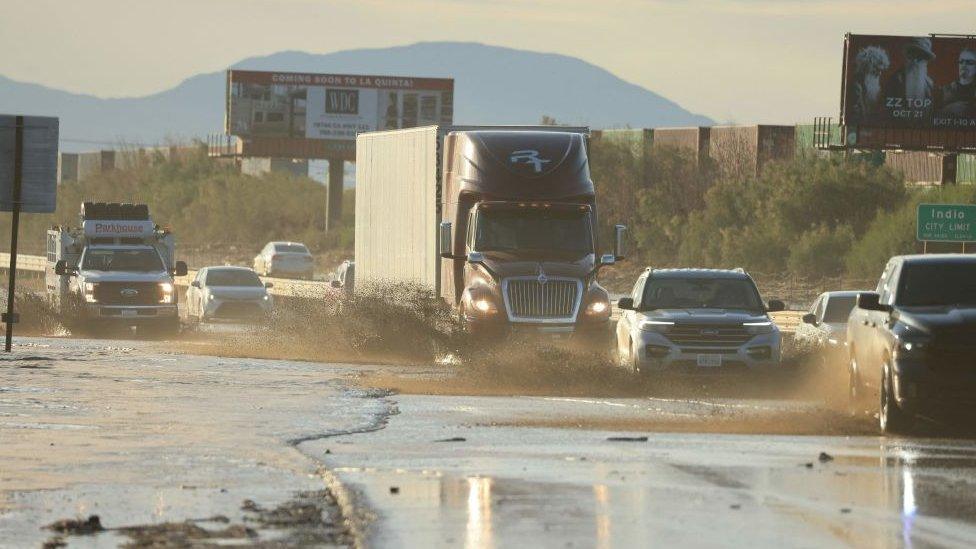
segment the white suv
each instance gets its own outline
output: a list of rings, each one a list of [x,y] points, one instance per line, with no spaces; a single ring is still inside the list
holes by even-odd
[[[779,330],[768,316],[768,312],[784,310],[784,304],[776,299],[764,305],[753,280],[743,270],[689,269],[647,269],[639,277],[630,296],[618,300],[618,307],[622,313],[616,329],[616,348],[620,362],[638,373],[665,371],[697,372],[747,370],[767,366],[776,366],[780,363],[781,339]]]

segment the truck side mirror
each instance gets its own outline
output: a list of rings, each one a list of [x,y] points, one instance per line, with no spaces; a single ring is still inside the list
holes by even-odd
[[[806,324],[812,325],[816,325],[816,318],[815,314],[811,313],[805,313],[801,318],[802,322]]]
[[[770,300],[767,306],[767,312],[775,312],[784,311],[786,308],[784,303],[780,300]]]
[[[600,264],[604,266],[613,265],[616,261],[616,257],[612,254],[603,254],[600,259]]]
[[[484,254],[480,252],[470,252],[467,256],[467,261],[470,263],[483,263],[484,259]]]
[[[342,283],[338,280],[332,280],[329,285],[333,288],[337,288],[337,289],[342,287]]]
[[[442,258],[453,259],[452,223],[448,222],[442,222],[439,226],[439,254]]]
[[[626,232],[626,226],[617,224],[614,228],[614,248],[613,253],[616,261],[620,261],[626,258],[625,253],[623,239]]]
[[[183,261],[177,261],[175,265],[174,274],[176,276],[186,276],[188,272],[187,264]]]
[[[857,307],[865,310],[885,312],[890,312],[893,308],[889,305],[880,303],[880,295],[876,292],[860,292],[857,297]]]
[[[201,285],[199,280],[193,280],[190,285],[195,288],[201,288]]]
[[[270,289],[274,287],[274,284],[271,282],[266,282],[265,281],[264,286],[266,289]]]
[[[634,310],[634,305],[633,298],[629,297],[625,297],[619,299],[617,303],[617,307],[622,310]]]
[[[59,260],[56,264],[54,270],[56,275],[63,275],[68,274],[67,265],[66,260]]]

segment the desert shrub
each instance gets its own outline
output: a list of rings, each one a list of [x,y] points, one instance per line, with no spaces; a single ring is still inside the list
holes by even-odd
[[[810,277],[819,277],[834,276],[842,273],[845,267],[844,259],[849,251],[854,240],[854,232],[848,225],[840,225],[833,229],[825,225],[810,231],[804,232],[790,249],[787,263],[790,272],[795,275]]]

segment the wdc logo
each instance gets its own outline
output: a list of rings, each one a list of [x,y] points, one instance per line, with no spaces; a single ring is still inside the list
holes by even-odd
[[[550,162],[550,159],[544,159],[539,156],[539,151],[535,150],[518,150],[512,152],[510,156],[510,164],[517,164],[521,163],[528,164],[532,164],[534,169],[535,173],[541,173],[543,170],[543,165]]]

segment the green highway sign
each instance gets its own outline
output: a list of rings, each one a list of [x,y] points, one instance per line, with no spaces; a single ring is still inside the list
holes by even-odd
[[[919,204],[917,211],[917,240],[932,242],[976,242],[976,205],[928,204]]]

